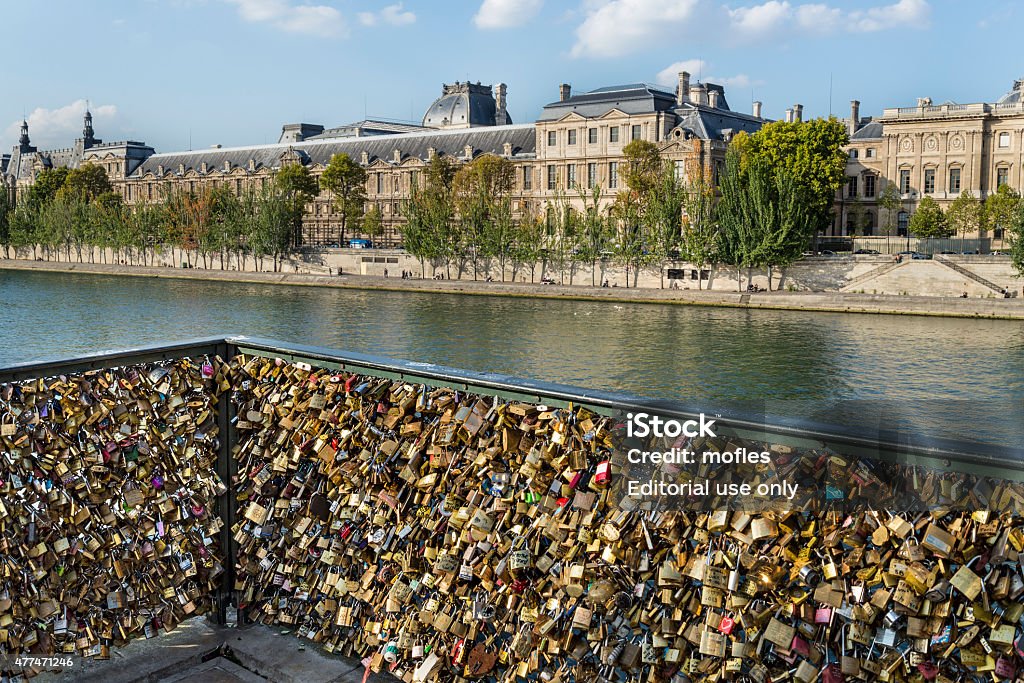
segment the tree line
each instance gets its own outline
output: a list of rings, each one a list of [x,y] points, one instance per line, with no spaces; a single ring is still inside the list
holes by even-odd
[[[415,176],[404,208],[403,243],[427,273],[427,264],[447,277],[479,276],[497,264],[502,276],[527,272],[533,282],[541,264],[571,285],[580,267],[589,263],[593,285],[601,263],[625,267],[627,287],[645,267],[673,260],[695,265],[701,289],[705,269],[715,264],[735,268],[740,289],[744,270],[767,268],[771,288],[775,271],[792,263],[831,222],[834,196],[845,179],[847,132],[836,119],[804,122],[772,122],[753,134],[740,133],[733,138],[721,166],[664,160],[655,144],[638,139],[627,144],[620,168],[621,190],[609,198],[600,187],[580,184],[556,191],[542,208],[529,202],[514,207],[515,166],[507,159],[486,153],[463,165],[441,154],[432,158],[422,173]],[[284,164],[266,185],[239,193],[205,184],[194,190],[167,189],[157,201],[126,207],[100,166],[45,169],[15,205],[0,191],[0,244],[9,258],[11,249],[40,258],[62,257],[93,262],[112,253],[115,261],[149,266],[166,250],[190,265],[246,268],[247,259],[271,258],[276,271],[283,256],[301,245],[304,207],[322,192],[328,193],[337,221],[339,244],[352,231],[374,238],[382,233],[382,217],[376,206],[366,206],[366,171],[346,154],[337,154],[318,179],[299,163]],[[1024,203],[1012,189],[1004,185],[983,203],[964,191],[945,212],[927,195],[910,219],[910,231],[920,237],[941,237],[997,227],[1006,230],[1017,267],[1024,273]],[[877,201],[891,215],[902,206],[896,185],[888,182]]]
[[[699,270],[698,287],[703,287],[703,270],[714,263],[735,266],[740,276],[745,268],[782,268],[801,256],[813,237],[830,223],[832,198],[843,180],[846,156],[842,147],[849,141],[844,126],[835,119],[793,123],[770,123],[754,134],[739,133],[731,142],[721,169],[692,160],[677,163],[663,158],[654,142],[635,140],[624,147],[620,173],[622,189],[611,198],[603,197],[601,187],[579,184],[556,192],[539,216],[528,201],[515,212],[512,203],[514,167],[509,160],[485,154],[460,167],[446,157],[435,157],[414,184],[404,210],[407,222],[402,231],[405,248],[422,262],[447,275],[484,272],[496,261],[504,279],[507,265],[516,273],[528,269],[533,281],[537,264],[543,263],[571,283],[578,267],[590,263],[593,285],[599,261],[623,266],[635,285],[641,269],[670,259],[691,263]]]
[[[206,184],[194,189],[165,186],[157,201],[126,206],[102,167],[87,163],[76,169],[57,167],[41,171],[33,185],[12,204],[6,190],[0,190],[0,245],[8,259],[12,250],[36,258],[105,262],[110,253],[114,261],[134,265],[153,265],[159,253],[170,251],[175,264],[181,257],[183,265],[243,269],[251,257],[259,270],[264,258],[271,258],[276,272],[283,257],[301,243],[302,220],[306,205],[323,190],[330,193],[332,206],[339,217],[339,239],[344,239],[345,230],[357,221],[365,231],[374,231],[372,212],[364,217],[366,171],[345,154],[335,155],[318,180],[301,163],[284,164],[264,186],[246,188],[240,193]]]

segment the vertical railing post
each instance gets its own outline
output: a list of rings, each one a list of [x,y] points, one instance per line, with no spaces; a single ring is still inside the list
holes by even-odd
[[[224,558],[224,574],[216,598],[217,622],[223,626],[226,622],[226,610],[233,599],[237,609],[238,601],[235,591],[237,552],[237,546],[232,529],[235,523],[235,490],[234,481],[237,471],[237,462],[233,456],[233,451],[237,440],[234,419],[234,408],[231,398],[232,388],[230,387],[220,396],[218,410],[218,420],[220,439],[217,468],[218,475],[227,487],[227,491],[218,502],[218,514],[223,523],[221,531],[221,546]],[[235,352],[235,346],[226,342],[217,345],[217,354],[223,363],[229,363]]]

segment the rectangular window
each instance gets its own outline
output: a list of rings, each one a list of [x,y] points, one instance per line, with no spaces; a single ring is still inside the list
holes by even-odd
[[[547,134],[547,146],[555,146],[557,143],[557,133],[554,131],[549,131]]]
[[[1000,132],[998,138],[998,144],[999,148],[1010,148],[1010,132]]]
[[[847,178],[847,198],[857,198],[857,185],[858,185],[856,176],[852,176]]]
[[[608,185],[610,189],[615,189],[618,185],[618,162],[609,162],[609,170]]]
[[[384,191],[384,179],[382,174],[377,174],[376,179],[376,192],[381,195]]]
[[[677,182],[682,182],[685,178],[685,162],[682,160],[674,160],[674,177]]]
[[[557,189],[557,167],[554,165],[547,165],[547,190],[553,190]]]
[[[597,163],[587,163],[587,179],[588,187],[591,188],[595,187],[597,184]]]
[[[874,156],[874,149],[872,148],[867,148],[865,151],[865,157],[868,158],[873,158]]]
[[[597,128],[588,128],[588,144],[596,144],[598,141],[598,132]]]
[[[150,183],[148,184],[147,185],[147,199],[152,200],[153,196],[152,188],[152,184]]]
[[[900,171],[900,193],[905,195],[910,193],[910,170],[904,169]]]
[[[633,125],[632,128],[631,140],[636,140],[641,139],[641,125]]]
[[[935,169],[926,169],[924,176],[924,194],[933,194],[935,190]]]
[[[849,158],[852,159],[857,159],[858,157],[858,150],[856,149],[853,149],[849,150]]]
[[[577,131],[572,129],[568,130],[568,136],[567,145],[575,145],[577,141]]]
[[[1003,185],[1008,185],[1009,169],[1004,167],[1002,168],[998,168],[996,172],[996,189]]]
[[[959,193],[961,190],[961,168],[951,168],[949,171],[949,175],[948,192],[953,193]]]
[[[619,140],[619,134],[620,128],[616,125],[610,127],[609,132],[609,142],[613,143],[617,143]]]
[[[864,196],[867,198],[871,198],[875,197],[876,176],[872,175],[864,175]]]
[[[568,164],[566,167],[567,178],[567,182],[566,187],[571,189],[575,187],[576,183],[576,164]]]
[[[523,178],[522,185],[524,190],[532,190],[532,166],[523,166]]]

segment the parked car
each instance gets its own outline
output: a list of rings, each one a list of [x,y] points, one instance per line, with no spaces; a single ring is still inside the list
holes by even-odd
[[[932,255],[918,252],[914,252],[911,258],[915,260],[927,260],[932,258]]]
[[[373,244],[371,240],[365,239],[351,239],[348,244],[349,248],[358,249],[369,249],[373,248]]]
[[[881,253],[877,250],[871,249],[858,249],[853,253],[860,255],[877,255]]]
[[[819,253],[820,256],[836,256],[836,252],[835,252],[831,250],[821,250]]]
[[[958,252],[950,250],[943,250],[939,253],[942,255],[953,255],[958,254]]]

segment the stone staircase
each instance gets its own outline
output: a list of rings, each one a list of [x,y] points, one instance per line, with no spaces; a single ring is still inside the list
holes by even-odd
[[[906,261],[899,262],[893,261],[875,268],[855,277],[841,287],[839,291],[844,292],[852,291],[856,286],[885,274],[905,264]]]
[[[934,261],[943,265],[989,289],[996,293],[1002,294],[1004,288],[947,259],[937,255],[932,257]]]

